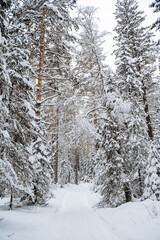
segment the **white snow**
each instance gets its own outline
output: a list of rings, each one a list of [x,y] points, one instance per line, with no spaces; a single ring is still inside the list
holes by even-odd
[[[10,136],[7,130],[3,130],[5,131],[2,131],[2,133],[5,139],[6,138],[10,138]]]
[[[49,3],[45,2],[44,5],[46,8],[52,10],[59,18],[63,19],[63,17],[56,6],[55,6],[51,3]]]
[[[99,198],[98,194],[92,193],[90,189],[90,184],[81,183],[80,185],[67,185],[64,189],[60,188],[53,191],[55,198],[51,199],[46,207],[29,207],[21,208],[10,211],[8,211],[5,205],[6,199],[0,200],[0,240],[12,239],[13,240],[91,240],[160,240],[160,203],[147,200],[142,202],[128,203],[116,208],[98,209],[92,206],[97,203]]]

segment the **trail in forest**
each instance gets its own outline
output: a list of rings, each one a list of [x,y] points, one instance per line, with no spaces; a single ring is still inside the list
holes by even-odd
[[[99,209],[92,207],[99,201],[99,195],[90,190],[91,185],[87,183],[82,183],[78,185],[67,185],[63,188],[58,188],[53,190],[55,197],[49,201],[48,205],[43,207],[38,206],[17,208],[11,211],[8,211],[8,207],[4,204],[9,200],[5,199],[0,200],[0,240],[78,240],[154,240],[160,240],[160,202],[150,200],[146,200],[142,202],[133,202],[124,204],[116,208],[103,208]]]
[[[111,240],[118,240],[118,238],[109,230],[104,222],[98,216],[92,206],[91,200],[93,200],[90,192],[86,184],[82,184],[78,186],[74,185],[70,186],[67,190],[62,191],[57,200],[59,203],[56,214],[57,216],[57,220],[55,226],[53,230],[54,234],[54,240]]]

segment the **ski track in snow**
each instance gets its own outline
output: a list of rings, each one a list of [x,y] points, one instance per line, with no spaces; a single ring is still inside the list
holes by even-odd
[[[67,240],[71,239],[80,240],[118,240],[118,238],[111,233],[96,214],[89,201],[88,195],[88,191],[82,186],[83,189],[82,189],[78,187],[74,186],[61,198],[62,202],[58,211],[58,214],[56,230],[54,235],[57,236],[53,239],[58,240]]]
[[[160,240],[160,204],[156,202],[156,208],[151,200],[144,201],[143,203],[128,203],[114,209],[109,208],[105,209],[96,209],[92,206],[97,203],[99,199],[98,194],[92,193],[90,190],[90,184],[81,183],[80,185],[69,185],[63,188],[52,191],[55,193],[55,198],[51,199],[46,207],[35,207],[23,208],[10,211],[4,206],[4,200],[1,200],[0,213],[0,240],[78,240]]]

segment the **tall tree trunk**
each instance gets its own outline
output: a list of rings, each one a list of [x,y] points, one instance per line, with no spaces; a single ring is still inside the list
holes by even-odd
[[[77,145],[76,147],[76,140],[75,142],[75,162],[74,166],[75,178],[75,184],[78,184],[78,178],[79,164],[79,150]],[[76,114],[74,111],[74,125],[75,137],[77,133],[76,126]]]
[[[57,118],[56,127],[56,131],[57,131],[55,140],[56,142],[56,146],[55,161],[55,167],[54,171],[55,175],[55,181],[54,179],[55,184],[58,183],[58,158],[59,144],[59,111],[57,108]]]
[[[151,140],[153,140],[153,130],[152,128],[150,115],[149,111],[149,107],[147,101],[146,91],[143,80],[142,82],[143,86],[143,96],[144,110],[146,114],[146,122],[148,130],[148,135]]]
[[[43,65],[44,57],[44,50],[45,34],[45,26],[44,22],[45,14],[45,9],[43,9],[43,21],[41,27],[40,45],[40,55],[39,60],[38,77],[38,82],[37,87],[36,102],[37,100],[36,107],[36,115],[39,116],[40,116],[40,109],[42,97],[41,99],[42,80]]]

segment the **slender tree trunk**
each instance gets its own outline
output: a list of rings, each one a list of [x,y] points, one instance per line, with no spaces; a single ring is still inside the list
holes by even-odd
[[[146,122],[148,130],[148,135],[151,140],[153,140],[153,131],[151,123],[151,119],[149,111],[149,107],[147,101],[147,96],[146,91],[143,80],[142,79],[143,89],[143,96],[144,110],[146,114]]]
[[[87,155],[87,159],[89,155],[89,144],[88,137],[87,135],[86,141],[86,145]]]
[[[96,109],[94,112],[94,125],[97,130],[97,118]],[[90,59],[91,63],[90,66],[90,70],[94,69],[93,68],[92,59]],[[93,105],[95,109],[96,107],[96,103],[94,98],[93,100]],[[94,78],[94,75],[92,71],[90,74],[91,78]],[[95,87],[93,90],[93,97],[95,97]]]
[[[35,199],[34,197],[34,204],[35,206],[38,202],[38,191],[36,185],[34,183],[34,189],[33,190]]]
[[[51,111],[52,117],[52,130],[54,133],[54,111],[52,107]],[[54,142],[53,141],[53,143],[54,143]]]
[[[56,136],[55,142],[56,140],[56,146],[55,161],[55,170],[54,168],[55,176],[55,182],[54,180],[55,184],[58,183],[58,158],[59,144],[59,138],[58,140],[59,136],[59,132],[58,134],[59,130],[59,111],[57,108],[57,120],[56,127],[57,131]]]
[[[40,45],[40,54],[39,61],[38,78],[37,90],[36,99],[37,100],[36,107],[36,115],[39,116],[40,116],[40,109],[42,97],[41,99],[42,80],[43,65],[44,57],[44,50],[45,34],[45,26],[44,22],[45,14],[45,9],[43,9],[43,21],[41,27]]]
[[[68,182],[69,184],[71,181],[71,175],[69,171]]]
[[[54,120],[54,111],[52,107],[51,111],[52,123],[52,131],[51,129],[52,133],[52,145],[54,145],[55,140],[54,129],[55,131]],[[54,151],[54,148],[53,149]]]
[[[125,182],[123,186],[125,194],[126,202],[130,202],[132,199],[130,187],[128,182]]]
[[[75,184],[79,185],[78,184],[78,180],[79,181],[78,177],[79,167],[79,152],[78,147],[76,147],[75,152]]]
[[[97,130],[98,125],[97,122],[97,114],[95,109],[94,114],[94,125]],[[96,103],[94,98],[93,103],[94,108],[96,108]],[[93,95],[95,98],[95,91],[93,91]]]
[[[59,183],[58,182],[58,137],[57,135],[56,144],[56,148],[55,161],[55,184]],[[57,134],[58,136],[58,133]]]
[[[140,194],[142,195],[143,193],[143,181],[142,180],[141,169],[139,167],[138,171],[139,183]]]
[[[13,191],[11,186],[11,188],[10,191],[11,189],[10,194],[10,198],[9,209],[12,210],[13,208]]]
[[[79,150],[77,145],[76,147],[76,140],[75,142],[75,163],[74,167],[75,177],[75,184],[78,184],[78,179],[79,181],[78,177],[79,165]],[[74,125],[75,137],[77,132],[76,127],[76,114],[74,111]]]

